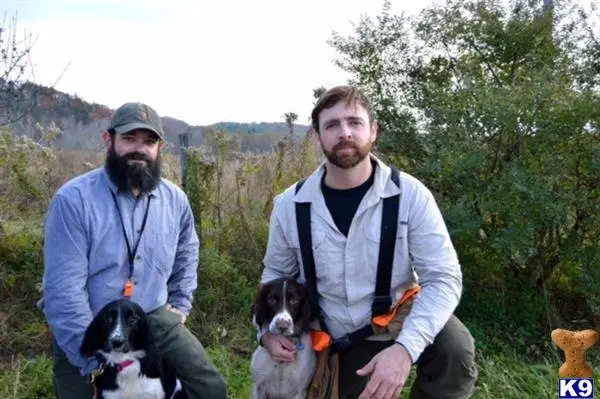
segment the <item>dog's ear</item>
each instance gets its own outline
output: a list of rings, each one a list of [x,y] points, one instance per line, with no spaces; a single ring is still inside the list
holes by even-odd
[[[260,295],[260,293],[264,284],[260,283],[262,284],[258,284],[254,297],[254,298],[251,303],[249,313],[250,313],[250,317],[253,322],[255,322],[255,318],[256,314],[257,313],[260,306],[257,302]]]
[[[92,321],[84,333],[84,337],[82,343],[80,347],[80,354],[85,357],[90,357],[94,356],[95,352],[99,350],[103,349],[106,336],[103,326],[104,318],[97,315]]]
[[[135,312],[138,319],[137,323],[133,332],[132,344],[135,350],[143,350],[148,351],[152,349],[151,346],[152,339],[151,338],[150,326],[148,321],[147,316],[142,310]]]
[[[259,327],[257,328],[262,328],[263,324],[267,322],[268,318],[267,311],[267,302],[268,289],[267,285],[263,284],[258,286],[258,290],[251,307],[251,312],[253,319],[254,323]]]

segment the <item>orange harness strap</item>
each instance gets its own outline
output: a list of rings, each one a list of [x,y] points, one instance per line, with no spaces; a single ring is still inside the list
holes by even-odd
[[[419,293],[421,289],[420,285],[416,285],[416,286],[406,290],[401,298],[391,310],[386,314],[378,316],[372,318],[372,323],[376,326],[382,328],[387,327],[397,314],[398,311],[402,305]],[[324,331],[318,330],[312,330],[310,331],[312,342],[313,351],[320,352],[328,348],[332,343],[332,337]]]
[[[373,324],[379,327],[383,328],[387,327],[397,314],[399,308],[406,302],[413,297],[417,295],[421,288],[420,284],[405,291],[402,297],[394,307],[387,313],[383,315],[377,316],[372,319]]]
[[[318,330],[310,330],[310,333],[312,341],[312,346],[314,351],[319,352],[323,351],[331,345],[332,341],[331,336],[324,331]]]

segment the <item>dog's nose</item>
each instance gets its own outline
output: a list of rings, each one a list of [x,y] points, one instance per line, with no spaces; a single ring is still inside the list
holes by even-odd
[[[119,348],[123,346],[125,341],[123,337],[112,337],[110,343],[111,341],[111,346],[114,348]]]
[[[291,322],[288,320],[282,319],[280,319],[276,321],[275,325],[278,330],[282,332],[283,332],[287,331],[290,327],[291,326]]]

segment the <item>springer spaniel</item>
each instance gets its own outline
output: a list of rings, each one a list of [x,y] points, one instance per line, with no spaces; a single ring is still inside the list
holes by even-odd
[[[252,305],[253,323],[260,330],[285,336],[295,342],[297,350],[295,361],[288,363],[281,363],[273,360],[267,350],[259,345],[254,352],[251,359],[252,391],[252,399],[282,398],[291,399],[304,399],[307,394],[307,390],[313,375],[316,363],[316,355],[313,349],[309,329],[312,318],[312,309],[305,287],[293,279],[281,278],[265,283],[260,289]]]
[[[100,361],[100,373],[94,379],[98,399],[115,399],[138,398],[159,399],[168,398],[175,399],[188,398],[173,369],[167,366],[163,360],[153,356],[150,330],[146,315],[142,308],[137,304],[128,300],[116,300],[104,306],[95,317],[86,330],[80,350],[81,354],[88,358],[94,356]]]

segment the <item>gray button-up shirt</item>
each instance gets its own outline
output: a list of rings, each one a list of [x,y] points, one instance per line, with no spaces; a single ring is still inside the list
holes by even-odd
[[[370,323],[371,309],[375,287],[379,248],[383,199],[401,192],[397,235],[391,285],[393,302],[400,298],[406,289],[418,281],[422,287],[398,337],[378,335],[369,338],[376,340],[395,339],[406,347],[414,362],[443,327],[457,306],[462,292],[462,270],[441,213],[432,194],[419,180],[404,172],[400,172],[401,189],[390,180],[390,168],[375,157],[378,164],[373,185],[366,193],[356,212],[347,237],[338,230],[326,205],[320,186],[324,171],[323,164],[308,178],[296,195],[295,184],[276,197],[271,219],[268,243],[261,282],[265,282],[281,276],[298,276],[301,282],[305,282],[295,216],[295,202],[310,202],[313,252],[315,261],[317,285],[321,310],[328,328],[334,337],[338,338]],[[259,330],[258,337],[264,332]]]
[[[123,298],[123,287],[130,274],[130,262],[122,225],[111,191],[116,196],[132,251],[138,239],[139,244],[133,264],[132,281],[134,285],[131,300],[140,304],[145,311],[149,312],[168,303],[189,315],[192,305],[193,295],[197,287],[197,273],[199,258],[199,240],[195,230],[193,215],[186,194],[178,187],[164,178],[152,192],[137,198],[130,192],[119,192],[108,176],[104,168],[99,168],[72,179],[61,187],[53,198],[45,220],[43,295],[38,305],[45,315],[52,333],[71,363],[80,368],[82,375],[89,373],[96,365],[95,360],[87,361],[78,354],[85,330],[93,318],[104,305],[113,300]],[[145,229],[141,228],[148,201],[150,201]]]

